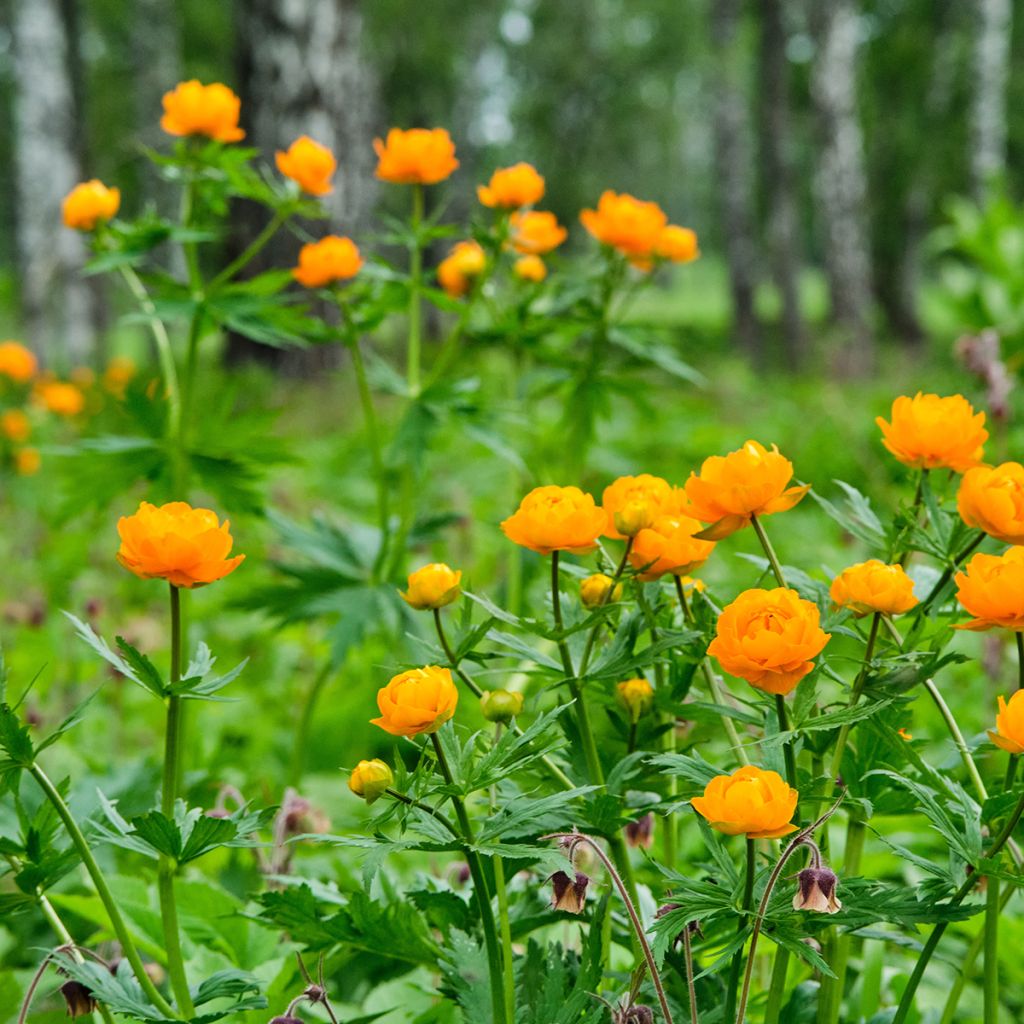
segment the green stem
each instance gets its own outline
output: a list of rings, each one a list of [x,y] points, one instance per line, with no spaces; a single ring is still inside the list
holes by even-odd
[[[309,746],[309,738],[316,707],[322,692],[332,674],[333,663],[329,657],[315,677],[304,700],[293,748],[290,775],[290,785],[298,789],[305,769],[306,753]]]
[[[778,1024],[780,1014],[785,997],[785,990],[790,956],[788,950],[781,946],[776,946],[774,961],[765,1010],[763,1024]]]
[[[832,967],[836,977],[829,980],[828,991],[829,995],[826,1020],[829,1024],[838,1024],[845,986],[850,951],[853,939],[849,933],[842,933],[835,936],[835,951]],[[843,873],[845,877],[852,878],[859,874],[866,833],[866,824],[851,815],[847,828]]]
[[[453,793],[450,798],[454,807],[464,841],[466,856],[473,882],[478,904],[488,958],[493,1015],[495,1024],[512,1024],[507,1018],[501,954],[488,890],[479,855],[473,847],[474,838],[471,824],[463,800]],[[430,736],[442,775],[449,786],[454,786],[454,780],[437,734],[432,732]]]
[[[554,550],[551,556],[551,574],[550,579],[551,585],[552,607],[553,618],[556,629],[559,634],[557,644],[563,667],[567,677],[571,680],[575,679],[576,675],[571,656],[566,639],[561,635],[564,629],[564,625],[561,605],[560,592],[559,565],[560,551]]]
[[[420,229],[423,218],[424,200],[423,186],[416,183],[413,187],[413,200],[412,227],[414,236],[410,249],[410,290],[408,316],[407,379],[409,395],[415,398],[420,392],[421,341],[421,299],[422,255],[420,240]]]
[[[795,789],[797,784],[795,756],[792,741],[786,741],[783,745],[786,775],[789,786]],[[775,706],[779,733],[789,732],[788,716],[784,696],[780,694],[775,694]]]
[[[498,909],[499,924],[501,935],[503,966],[503,986],[507,1019],[510,1024],[515,1021],[515,986],[514,961],[508,897],[503,863],[500,857],[495,856],[492,860]],[[494,814],[496,810],[496,785],[492,785],[490,791],[490,814]],[[500,742],[502,731],[502,723],[496,723],[494,733],[494,746]]]
[[[742,934],[746,928],[747,918],[752,908],[754,882],[756,871],[756,841],[748,836],[746,840],[746,870],[742,903],[737,932]],[[726,999],[723,1019],[726,1023],[733,1021],[737,1003],[737,992],[744,961],[744,950],[742,944],[733,955],[726,991]]]
[[[924,486],[925,481],[928,475],[928,470],[923,468],[919,474],[915,493],[910,512],[916,524],[919,518],[919,511],[922,503]],[[898,563],[901,567],[905,567],[909,560],[912,550],[908,547],[901,553]]]
[[[1018,690],[1024,690],[1024,632],[1017,630],[1015,636],[1018,660]]]
[[[626,541],[623,553],[617,566],[611,582],[606,591],[601,602],[602,607],[609,602],[625,570],[633,543],[633,538],[629,537]],[[581,678],[585,677],[590,661],[596,640],[603,622],[599,621],[592,629],[586,641],[580,664],[579,674]]]
[[[180,1020],[180,1017],[154,986],[145,969],[137,948],[105,879],[84,836],[59,792],[40,767],[34,763],[27,768],[59,816],[94,885],[97,894],[105,909],[113,931],[125,957],[128,961],[139,984],[152,1005],[163,1015]]]
[[[426,803],[411,798],[395,790],[389,788],[384,791],[393,798],[406,805],[414,807],[425,812],[438,821],[457,839],[462,840],[462,835],[452,822],[440,811]]]
[[[694,975],[694,968],[691,932],[688,922],[683,928],[683,935],[687,989],[691,1020],[691,1024],[699,1024]]]
[[[1000,884],[997,878],[989,876],[987,880],[986,903],[984,928],[983,1024],[999,1024],[999,991],[998,932],[1000,912]]]
[[[212,292],[233,279],[237,273],[250,263],[268,243],[286,219],[289,212],[287,207],[277,211],[265,227],[242,253],[213,278],[208,287],[207,291]]]
[[[982,543],[986,536],[985,532],[979,531],[975,538],[970,542],[954,557],[952,565],[946,567],[939,579],[927,596],[917,607],[916,612],[921,613],[926,611],[949,581],[960,564]]]
[[[865,649],[863,665],[853,685],[847,707],[851,708],[855,707],[861,695],[873,655],[881,621],[881,613],[875,612],[872,618]],[[830,771],[833,787],[840,774],[842,758],[853,723],[846,723],[841,728],[833,755]]]
[[[988,798],[987,790],[983,782],[965,739],[952,712],[932,679],[928,678],[924,681],[925,688],[938,708],[957,749],[979,798],[982,803]]]
[[[756,515],[751,515],[750,520],[755,532],[768,560],[779,586],[784,588],[788,587],[781,564],[762,524]]]

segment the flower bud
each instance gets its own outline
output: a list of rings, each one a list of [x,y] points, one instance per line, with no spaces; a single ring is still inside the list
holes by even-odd
[[[371,804],[386,792],[394,783],[394,777],[390,766],[380,759],[361,760],[352,770],[348,782],[350,790],[355,794]]]
[[[551,875],[552,891],[551,905],[553,909],[560,910],[579,915],[583,910],[586,896],[586,891],[590,880],[588,876],[579,871],[575,871],[575,879],[561,870]]]
[[[827,866],[805,868],[798,873],[798,889],[793,898],[793,909],[798,910],[806,910],[820,913],[835,914],[843,907],[835,894],[838,878]]]
[[[460,594],[461,571],[456,571],[443,563],[433,563],[420,568],[408,576],[408,590],[400,595],[412,608],[419,610],[437,609],[455,601]]]
[[[654,1018],[652,1009],[647,1005],[630,1005],[624,1010],[613,1014],[613,1021],[617,1024],[653,1024]]]
[[[641,847],[648,849],[652,846],[654,827],[654,815],[650,812],[636,820],[627,823],[624,830],[628,846],[634,848]]]
[[[522,712],[524,701],[524,697],[522,693],[499,689],[491,691],[484,692],[480,699],[483,713],[486,720],[495,723],[507,724]]]
[[[649,682],[643,678],[636,678],[618,683],[616,688],[619,701],[628,712],[631,722],[635,723],[652,708],[654,700],[654,692]]]
[[[653,519],[651,503],[642,499],[630,500],[620,509],[614,512],[613,520],[616,531],[624,537],[633,537],[643,529],[649,528],[652,524]]]
[[[65,1000],[67,1009],[67,1015],[72,1018],[88,1016],[97,1009],[97,1003],[90,990],[77,981],[71,980],[66,982],[61,986],[60,991]]]
[[[614,584],[612,578],[602,573],[595,573],[584,579],[580,585],[580,593],[581,601],[585,608],[591,609],[620,601],[623,593],[622,583]]]
[[[299,1018],[289,1015],[282,1016],[275,1016],[268,1024],[303,1024],[303,1021]]]

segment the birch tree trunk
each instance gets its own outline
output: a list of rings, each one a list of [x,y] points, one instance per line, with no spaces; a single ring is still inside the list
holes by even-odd
[[[83,177],[77,146],[80,112],[76,109],[68,37],[60,0],[14,0],[12,17],[15,85],[16,191],[16,235],[21,277],[22,313],[27,340],[50,362],[87,363],[96,349],[95,306],[91,289],[80,275],[87,251],[80,235],[63,227],[60,208],[64,196]]]
[[[855,0],[811,0],[811,22],[817,48],[811,74],[811,90],[819,124],[820,138],[816,182],[833,319],[841,332],[840,369],[856,374],[869,370],[873,361],[873,336],[870,324],[871,308],[871,269],[866,210],[867,195],[863,139],[856,103],[856,64],[858,45],[858,12]]]
[[[973,0],[975,23],[973,46],[973,89],[970,116],[971,164],[972,186],[976,198],[982,198],[988,185],[1004,173],[1006,164],[1007,118],[1007,88],[1009,77],[1012,10],[1012,0]]]
[[[725,252],[729,270],[735,332],[739,343],[759,361],[763,358],[762,332],[755,312],[755,293],[757,281],[757,247],[754,235],[754,207],[755,185],[751,134],[743,76],[744,57],[739,33],[741,10],[741,0],[713,0],[711,8],[711,33],[715,65],[717,69],[715,123],[715,165],[720,197]]]

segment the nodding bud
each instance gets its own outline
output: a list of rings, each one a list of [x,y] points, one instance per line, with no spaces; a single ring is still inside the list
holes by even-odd
[[[630,847],[637,847],[650,848],[653,842],[654,825],[655,821],[653,813],[649,812],[637,820],[626,823],[625,832],[627,843]]]
[[[590,880],[588,876],[577,870],[574,879],[562,870],[551,875],[552,891],[551,905],[553,909],[560,910],[575,914],[580,914],[585,906],[586,892]]]
[[[275,821],[275,832],[284,839],[304,834],[327,832],[331,823],[325,814],[290,787],[285,791],[284,799]]]
[[[71,980],[66,982],[61,986],[60,991],[65,1000],[68,1016],[72,1018],[87,1016],[97,1009],[97,1003],[91,991],[79,982]]]
[[[580,585],[580,595],[581,601],[585,608],[591,609],[620,601],[623,593],[623,587],[621,583],[615,584],[612,578],[602,573],[595,573],[585,578]]]
[[[612,1017],[614,1024],[653,1024],[654,1017],[652,1009],[645,1005],[629,1005],[613,1012]]]
[[[270,1024],[305,1024],[302,1020],[296,1017],[288,1015],[278,1016],[271,1019]]]
[[[841,910],[842,904],[835,895],[838,882],[837,876],[827,866],[812,866],[802,870],[797,875],[798,889],[793,898],[793,909],[822,913],[833,914]]]
[[[484,692],[480,699],[481,709],[486,720],[495,723],[508,724],[523,711],[524,697],[522,693],[501,689]]]
[[[352,769],[348,783],[350,790],[370,804],[380,798],[394,783],[394,778],[392,770],[388,764],[379,759],[361,761]]]
[[[614,513],[614,525],[616,530],[625,537],[633,537],[643,529],[650,527],[653,521],[652,510],[648,501],[634,500],[627,503],[619,510]]]
[[[616,687],[619,702],[627,711],[631,722],[635,723],[653,707],[654,699],[654,692],[650,683],[643,677],[628,680],[618,683]]]

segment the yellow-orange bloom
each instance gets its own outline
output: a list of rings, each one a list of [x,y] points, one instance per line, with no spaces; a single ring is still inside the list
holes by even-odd
[[[219,142],[233,142],[243,139],[246,133],[238,127],[240,111],[240,100],[232,90],[222,83],[203,84],[194,79],[178,84],[175,89],[162,97],[164,113],[160,123],[163,131],[175,136],[202,135]]]
[[[611,603],[616,603],[622,599],[623,593],[623,586],[621,582],[615,583],[612,577],[602,573],[594,573],[582,580],[580,584],[580,593],[581,603],[589,610]]]
[[[448,669],[435,666],[427,666],[406,671],[394,677],[378,693],[377,701],[381,716],[370,721],[392,735],[412,736],[423,733],[434,733],[454,715],[458,699],[458,692]]]
[[[85,406],[85,398],[81,389],[72,383],[56,381],[44,381],[39,384],[36,390],[37,397],[47,410],[59,416],[72,417],[82,412]]]
[[[304,134],[294,141],[286,151],[277,151],[275,157],[276,165],[280,173],[296,182],[302,190],[312,195],[320,196],[329,194],[333,187],[330,180],[336,171],[337,163],[331,150]]]
[[[815,604],[800,597],[796,591],[786,588],[769,589],[749,589],[724,608],[717,621],[716,635],[708,648],[708,654],[716,658],[723,670],[747,681],[757,689],[774,694],[786,695],[815,667],[812,660],[820,653],[831,637],[821,629],[819,610]]]
[[[547,267],[542,258],[532,254],[519,257],[513,265],[513,274],[521,280],[536,283],[542,282],[547,276]]]
[[[616,683],[617,698],[629,714],[631,722],[635,723],[654,706],[654,690],[647,679],[640,677]]]
[[[960,394],[946,397],[918,392],[915,397],[901,396],[893,402],[890,423],[881,417],[875,417],[883,435],[883,444],[899,461],[913,468],[928,469],[946,468],[961,472],[979,463],[983,454],[983,446],[989,435],[985,428],[985,412],[976,413],[968,401]]]
[[[9,440],[16,442],[23,442],[29,437],[31,430],[30,422],[26,414],[21,409],[9,409],[0,414],[0,433]]]
[[[478,198],[482,205],[492,208],[515,209],[535,204],[543,197],[545,189],[545,180],[531,164],[520,162],[510,167],[499,169],[494,172],[487,187],[482,185],[477,187]]]
[[[1005,543],[1017,545],[1024,544],[1024,466],[1016,462],[1007,462],[995,467],[981,466],[968,469],[962,478],[957,497],[958,510],[964,522]]]
[[[987,733],[993,743],[1012,754],[1024,754],[1024,690],[1014,691],[1008,703],[1002,695],[998,697],[999,710],[996,719],[996,729]]]
[[[702,524],[697,520],[683,514],[670,514],[657,517],[651,526],[640,530],[635,536],[629,555],[629,562],[637,569],[640,580],[655,580],[666,574],[685,576],[703,565],[714,549],[716,542],[699,539],[693,535],[701,532]]]
[[[431,563],[415,571],[408,576],[408,589],[400,595],[410,606],[417,610],[436,609],[449,604],[456,600],[460,594],[461,571],[457,571],[443,563]]]
[[[120,191],[116,188],[109,188],[96,178],[75,186],[62,202],[63,223],[69,228],[86,231],[93,230],[99,222],[108,220],[115,216],[120,206]]]
[[[17,450],[14,454],[14,459],[15,469],[18,474],[24,476],[28,476],[36,474],[39,470],[41,466],[41,457],[39,451],[32,447],[25,447]]]
[[[352,279],[364,265],[358,248],[351,238],[329,235],[316,242],[304,244],[299,253],[298,265],[292,269],[292,275],[303,286],[309,288],[320,288],[337,281]]]
[[[0,375],[5,376],[18,383],[25,383],[29,381],[35,376],[38,366],[35,355],[23,345],[13,340],[0,341]]]
[[[797,830],[791,820],[797,805],[799,793],[787,784],[776,772],[745,765],[729,775],[719,775],[708,783],[702,797],[695,797],[690,801],[695,810],[705,818],[713,828],[727,835],[743,834],[752,839],[781,837]]]
[[[957,628],[980,630],[1000,627],[1015,631],[1024,631],[1024,547],[1012,547],[1003,555],[976,554],[968,563],[965,571],[956,574],[955,581],[958,588],[956,596],[961,606],[974,617]]]
[[[810,485],[787,487],[793,475],[793,464],[780,453],[774,444],[770,451],[756,441],[748,440],[743,447],[725,456],[712,456],[703,462],[699,475],[692,473],[685,486],[685,493],[691,504],[691,514],[702,521],[713,524],[709,532],[714,539],[720,539],[749,524],[753,515],[761,516],[787,510],[796,505],[810,489]]]
[[[351,792],[365,800],[368,805],[379,799],[394,782],[393,772],[387,763],[379,759],[361,760],[351,771],[348,782]]]
[[[584,209],[580,215],[580,220],[589,233],[603,244],[611,246],[629,257],[642,260],[650,257],[655,250],[667,225],[667,217],[658,204],[639,200],[628,194],[618,194],[609,190],[601,195],[596,210]]]
[[[586,553],[593,550],[606,525],[606,513],[594,503],[593,497],[574,486],[564,487],[548,485],[535,488],[526,495],[513,515],[501,523],[502,530],[513,542],[542,554],[563,550],[578,553]]]
[[[551,212],[530,210],[514,213],[510,220],[512,246],[517,252],[528,255],[543,255],[553,251],[567,239],[567,230],[559,224],[555,215]]]
[[[686,499],[681,490],[673,487],[664,479],[651,474],[644,473],[636,476],[625,476],[618,478],[602,492],[602,506],[607,515],[606,535],[617,539],[635,535],[638,531],[651,525],[658,516],[686,511]],[[626,532],[616,529],[615,518],[625,516],[637,527]]]
[[[470,240],[457,243],[450,251],[449,255],[438,265],[437,272],[438,282],[448,295],[455,298],[461,297],[469,291],[473,281],[482,274],[486,266],[486,254],[478,242]]]
[[[455,146],[448,132],[444,128],[428,129],[416,128],[408,130],[392,128],[384,141],[377,139],[373,143],[378,159],[376,177],[395,184],[435,184],[448,178],[460,164],[455,155]]]
[[[172,502],[158,507],[143,501],[134,515],[118,519],[118,530],[122,542],[116,557],[123,566],[141,578],[166,580],[172,585],[189,589],[214,582],[232,573],[244,559],[244,555],[229,557],[233,544],[229,522],[220,523],[215,512],[201,508],[194,508],[185,502]]]
[[[696,260],[700,254],[697,236],[693,230],[685,227],[669,224],[660,232],[654,251],[656,256],[674,262],[686,263]]]
[[[886,564],[876,558],[849,567],[838,574],[831,584],[830,595],[835,605],[851,610],[854,614],[860,616],[876,612],[888,615],[904,614],[919,603],[913,592],[913,582],[900,564]]]

